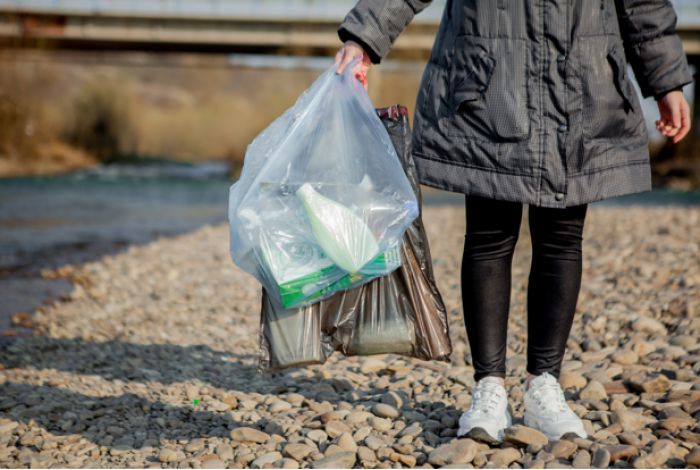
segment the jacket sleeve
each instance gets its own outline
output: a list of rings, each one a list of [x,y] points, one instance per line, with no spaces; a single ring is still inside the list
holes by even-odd
[[[675,32],[677,17],[672,4],[667,0],[615,0],[619,24],[627,58],[633,70],[642,94],[645,98],[651,96],[658,98],[670,90],[677,89],[693,81],[680,38]]]
[[[362,46],[375,64],[380,63],[381,59],[388,53],[395,40],[416,14],[426,8],[433,0],[359,0],[346,16],[337,31],[338,35],[343,42],[352,39]]]

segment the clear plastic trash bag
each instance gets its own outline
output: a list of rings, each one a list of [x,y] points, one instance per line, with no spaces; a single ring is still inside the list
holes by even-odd
[[[400,265],[399,245],[405,230],[418,215],[417,201],[390,139],[362,85],[352,74],[352,63],[343,74],[337,75],[333,64],[300,96],[294,105],[259,134],[247,148],[240,179],[230,187],[228,215],[231,230],[230,247],[232,259],[240,268],[256,277],[285,308],[304,306],[328,297],[334,292],[363,284],[378,276],[390,273]]]
[[[405,355],[425,360],[449,361],[452,349],[445,306],[434,278],[428,242],[420,214],[405,232],[399,252],[402,261],[400,267],[389,274],[375,278],[365,284],[339,292],[314,304],[298,308],[284,308],[263,286],[259,335],[258,371],[262,372],[325,362],[332,352],[338,351],[347,356],[392,353]],[[391,138],[420,206],[420,187],[411,153],[411,134],[405,107],[397,105],[375,110]]]

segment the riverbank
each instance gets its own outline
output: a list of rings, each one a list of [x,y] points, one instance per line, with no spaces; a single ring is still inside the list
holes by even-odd
[[[227,177],[229,170],[226,162],[212,162],[192,165],[158,161],[151,163],[104,165],[63,176],[16,178],[2,180],[0,187],[0,278],[0,331],[10,325],[12,315],[19,313],[22,321],[45,301],[68,294],[72,285],[64,280],[43,276],[44,271],[99,259],[103,256],[120,252],[132,245],[148,243],[159,238],[185,233],[206,224],[225,222],[227,194],[231,182]]]
[[[584,465],[671,467],[698,465],[700,394],[700,249],[700,207],[598,205],[590,208],[584,236],[583,284],[562,378],[572,407],[583,419],[591,438],[546,444],[534,430],[515,426],[510,443],[494,448],[456,437],[458,415],[468,406],[472,386],[470,356],[460,308],[459,273],[464,225],[462,206],[427,206],[424,214],[438,282],[448,308],[454,350],[450,363],[424,362],[393,355],[346,359],[336,354],[326,364],[260,375],[255,371],[260,292],[257,283],[230,263],[227,225],[206,225],[193,232],[130,247],[89,262],[47,271],[46,275],[70,280],[73,287],[62,299],[42,308],[33,319],[32,335],[0,338],[0,467],[92,466],[178,468],[241,467],[333,465],[381,468],[457,464],[480,467],[492,462],[500,466],[557,467]],[[514,258],[512,304],[508,348],[508,387],[517,423],[521,424],[526,320],[524,311],[530,248],[526,217]]]

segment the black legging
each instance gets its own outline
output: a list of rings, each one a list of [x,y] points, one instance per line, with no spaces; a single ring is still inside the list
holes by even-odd
[[[506,370],[506,333],[510,302],[512,258],[521,225],[522,204],[466,195],[466,215],[467,223],[461,273],[461,280],[464,317],[475,370],[475,381],[489,375],[504,377]],[[528,332],[527,351],[527,371],[536,375],[547,371],[558,378],[574,315],[581,282],[582,264],[582,234],[587,204],[562,208],[549,208],[528,206],[528,217],[532,243],[532,263],[529,276],[527,295]]]

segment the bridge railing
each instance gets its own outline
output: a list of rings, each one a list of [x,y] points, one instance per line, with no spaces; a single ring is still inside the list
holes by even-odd
[[[199,16],[208,17],[236,17],[268,19],[282,19],[287,18],[291,20],[316,19],[336,21],[342,19],[356,2],[352,0],[0,0],[0,9],[13,10],[63,12],[75,14],[104,14],[193,17]],[[434,0],[433,4],[424,12],[416,17],[416,21],[425,22],[438,22],[446,0]]]
[[[132,15],[176,16],[181,17],[203,16],[210,17],[216,16],[266,18],[287,18],[297,20],[311,18],[315,19],[340,20],[354,4],[356,0],[0,0],[0,9],[7,10],[50,11],[54,12]],[[692,27],[700,27],[700,0],[672,0],[678,14],[678,25],[683,28]],[[416,22],[438,22],[446,0],[434,0],[432,5],[415,18]]]

